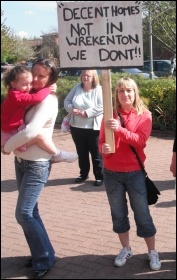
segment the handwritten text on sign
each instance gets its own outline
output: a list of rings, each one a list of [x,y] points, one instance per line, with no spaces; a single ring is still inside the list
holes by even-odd
[[[89,1],[79,2],[75,2],[62,2],[62,5],[58,6],[59,45],[60,47],[60,67],[102,67],[102,68],[114,66],[134,66],[143,65],[142,31],[142,24],[141,1],[113,1],[109,2],[105,1],[99,1],[93,2]]]

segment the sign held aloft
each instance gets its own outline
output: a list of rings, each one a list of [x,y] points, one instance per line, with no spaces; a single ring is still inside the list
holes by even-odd
[[[103,95],[104,119],[107,120],[113,117],[111,83],[111,78],[109,68],[115,67],[142,66],[143,64],[143,51],[142,28],[142,22],[141,1],[84,1],[79,1],[63,2],[57,2],[59,37],[60,61],[60,68],[103,69],[101,76]],[[115,153],[114,134],[111,130],[105,128],[106,143],[110,144],[111,152]]]
[[[81,68],[85,67],[100,68],[110,68],[116,66],[137,66],[143,65],[142,31],[142,22],[141,1],[95,1],[67,2],[63,1],[62,5],[58,5],[58,18],[60,54],[60,68],[74,67]]]

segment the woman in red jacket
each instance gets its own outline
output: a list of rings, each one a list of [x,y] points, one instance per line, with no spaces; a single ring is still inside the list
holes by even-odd
[[[126,193],[128,193],[130,204],[133,211],[137,230],[137,235],[145,240],[148,248],[148,258],[150,262],[150,268],[153,270],[159,270],[161,266],[158,253],[155,249],[155,238],[156,230],[149,209],[147,198],[147,194],[144,174],[135,155],[131,150],[130,145],[135,148],[143,164],[146,158],[144,151],[147,139],[150,135],[152,127],[152,118],[151,113],[146,107],[140,97],[137,85],[132,79],[126,77],[118,80],[115,93],[115,97],[113,118],[106,121],[103,119],[100,132],[99,145],[100,152],[102,153],[104,168],[104,181],[108,199],[110,205],[113,227],[113,231],[117,233],[122,246],[120,253],[117,256],[114,263],[115,266],[123,266],[126,262],[133,254],[129,241],[129,235],[130,225],[128,215],[128,206],[127,204]],[[104,126],[113,131],[115,139],[115,153],[111,153],[111,149],[110,145],[106,143]],[[121,119],[123,120],[125,127],[121,127]]]

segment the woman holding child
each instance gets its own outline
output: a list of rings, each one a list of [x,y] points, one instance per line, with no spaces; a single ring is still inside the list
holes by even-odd
[[[37,136],[39,132],[47,139],[51,141],[55,122],[58,112],[58,102],[56,94],[49,94],[42,102],[29,108],[25,115],[25,120],[26,128],[11,137],[6,143],[4,147],[4,152],[9,153],[13,151],[15,155],[15,167],[18,190],[19,191],[16,208],[16,219],[22,228],[31,253],[31,257],[25,267],[33,267],[34,271],[34,279],[38,279],[47,273],[54,264],[55,262],[55,251],[50,241],[44,225],[39,214],[38,205],[38,201],[40,194],[44,187],[48,179],[51,170],[52,158],[51,153],[44,150],[36,143],[28,147],[25,151],[21,152],[17,149]],[[39,90],[47,86],[48,87],[56,83],[58,76],[58,69],[53,60],[47,59],[39,59],[34,62],[32,69],[33,80],[32,87],[34,92]],[[65,161],[69,153],[63,152],[64,153],[59,153],[55,162]],[[77,153],[72,153],[75,158],[73,161],[77,159]]]

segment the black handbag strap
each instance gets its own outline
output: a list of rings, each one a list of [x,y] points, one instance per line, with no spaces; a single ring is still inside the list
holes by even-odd
[[[140,166],[142,167],[140,168],[144,171],[145,175],[146,176],[147,176],[147,172],[146,172],[144,167],[138,155],[136,150],[133,146],[129,145],[134,154],[135,154]],[[125,127],[124,121],[122,116],[118,111],[118,115],[120,119],[121,125],[124,129]]]

